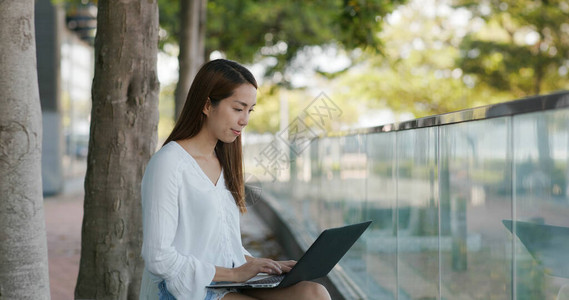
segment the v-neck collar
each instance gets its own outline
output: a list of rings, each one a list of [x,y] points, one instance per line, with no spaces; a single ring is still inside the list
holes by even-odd
[[[208,182],[215,188],[219,187],[223,180],[224,180],[223,171],[223,166],[221,166],[221,170],[219,175],[215,183],[210,179],[194,157],[181,145],[177,142],[175,141],[171,141],[174,143],[182,150],[193,164],[196,169],[197,167],[199,175]]]

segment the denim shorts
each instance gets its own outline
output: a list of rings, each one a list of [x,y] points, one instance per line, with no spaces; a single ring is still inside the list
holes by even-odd
[[[226,294],[233,292],[239,292],[235,289],[213,289],[207,288],[207,293],[204,299],[205,300],[219,300],[223,298]],[[158,286],[159,290],[159,300],[176,300],[175,298],[167,289],[165,281],[161,281]]]

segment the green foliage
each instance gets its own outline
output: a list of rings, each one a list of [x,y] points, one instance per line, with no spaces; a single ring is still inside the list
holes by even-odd
[[[443,113],[558,90],[569,86],[569,0],[535,1],[531,0],[448,0],[457,8],[469,11],[467,26],[458,28],[449,20],[457,18],[457,10],[448,15],[428,15],[423,1],[389,0],[309,0],[305,1],[209,0],[207,5],[206,58],[214,50],[222,52],[226,57],[245,63],[262,62],[268,66],[266,78],[284,78],[271,81],[289,89],[288,74],[293,74],[298,66],[291,64],[299,52],[309,46],[320,45],[333,45],[351,56],[353,62],[361,62],[333,74],[316,70],[321,76],[315,80],[328,81],[334,88],[328,95],[346,112],[339,121],[343,124],[353,123],[361,113],[374,108],[388,108],[398,112],[411,112],[417,117]],[[259,132],[275,132],[279,130],[279,104],[281,97],[287,97],[289,104],[289,122],[313,99],[305,91],[281,92],[280,88],[265,86],[259,90],[259,105],[250,124],[250,129]],[[177,42],[179,29],[179,0],[160,0],[161,44]],[[401,18],[398,22],[388,22],[386,17],[396,9]],[[357,48],[364,54],[357,57],[348,51]],[[439,5],[444,2],[436,1],[428,5]],[[82,0],[67,0],[79,4]]]
[[[481,30],[468,34],[460,45],[462,51],[457,63],[465,72],[476,77],[477,87],[486,86],[499,91],[509,91],[517,98],[566,88],[569,82],[567,68],[569,68],[569,1],[498,0],[474,2],[465,0],[454,0],[456,6],[468,8],[474,17],[484,21],[485,25]]]
[[[276,133],[279,129],[280,118],[279,117],[279,109],[280,97],[276,86],[264,85],[259,87],[258,93],[257,104],[254,110],[251,114],[249,123],[246,128],[247,132],[266,133]]]
[[[340,15],[338,24],[341,29],[340,32],[341,36],[340,40],[347,48],[370,47],[377,49],[381,42],[376,34],[381,31],[382,18],[395,9],[399,5],[407,1],[367,1],[345,0],[343,3],[342,13]]]
[[[179,12],[180,0],[158,0],[159,10],[159,18],[161,30],[159,44],[162,49],[165,43],[172,43],[177,44],[180,29]]]
[[[500,101],[508,98],[508,94],[496,92],[485,87],[473,89],[468,85],[472,78],[464,74],[463,70],[456,66],[456,61],[460,56],[459,46],[460,42],[460,28],[456,28],[447,18],[425,14],[421,1],[412,2],[398,10],[399,19],[386,23],[380,37],[384,42],[383,55],[366,53],[365,63],[344,75],[338,77],[334,86],[338,87],[335,91],[335,96],[350,102],[365,103],[366,108],[388,108],[398,112],[411,112],[417,117],[444,113]]]
[[[95,6],[98,2],[98,0],[51,0],[52,4],[57,5],[77,6],[85,5],[90,4],[95,4]]]
[[[282,74],[290,70],[290,63],[299,51],[308,46],[335,43],[348,49],[363,48],[378,51],[381,45],[376,33],[381,30],[382,18],[405,0],[380,1],[376,0],[324,0],[290,1],[274,0],[266,1],[244,0],[210,0],[207,5],[206,58],[213,50],[221,51],[229,58],[245,63],[251,63],[270,56],[275,62],[268,70],[266,75],[271,76],[278,71]],[[179,27],[177,16],[179,8],[174,0],[159,0],[161,27],[169,33],[163,37],[162,42],[172,42],[176,40]]]
[[[368,52],[362,65],[335,78],[335,96],[363,103],[369,108],[388,108],[400,112],[410,112],[419,117],[464,109],[561,89],[569,86],[569,1],[469,1],[455,0],[458,9],[446,15],[427,13],[422,1],[413,1],[397,10],[396,17],[385,23],[378,37],[383,41],[382,56]],[[460,27],[453,24],[459,18],[467,20]]]
[[[95,7],[98,3],[98,0],[51,0],[52,5],[59,5],[64,6],[68,14],[71,12],[72,13],[76,10],[91,5],[95,5]]]

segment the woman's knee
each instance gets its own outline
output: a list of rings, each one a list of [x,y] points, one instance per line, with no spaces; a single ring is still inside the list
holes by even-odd
[[[331,300],[331,298],[328,291],[327,290],[324,286],[318,283],[307,281],[305,281],[298,284],[301,285],[305,299]]]

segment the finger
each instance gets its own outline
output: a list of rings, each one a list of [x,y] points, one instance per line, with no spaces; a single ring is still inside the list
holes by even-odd
[[[273,261],[270,264],[270,265],[273,270],[275,274],[281,274],[282,272],[281,264],[280,266],[277,262]]]
[[[292,268],[287,266],[285,266],[280,269],[285,273],[289,272]]]
[[[286,266],[292,268],[296,263],[296,261],[290,260],[288,261],[284,261],[278,262],[282,265],[280,266]]]
[[[266,267],[264,272],[271,275],[278,275],[282,273],[283,272],[279,269],[275,269],[274,267]]]
[[[259,266],[259,272],[263,272],[269,274],[280,274],[281,270],[280,266],[275,262],[271,260],[265,259],[263,259],[258,261],[259,263],[258,268]]]
[[[277,274],[281,274],[282,272],[282,268],[280,264],[279,266],[279,264],[275,262],[274,265],[276,269],[277,273]]]

